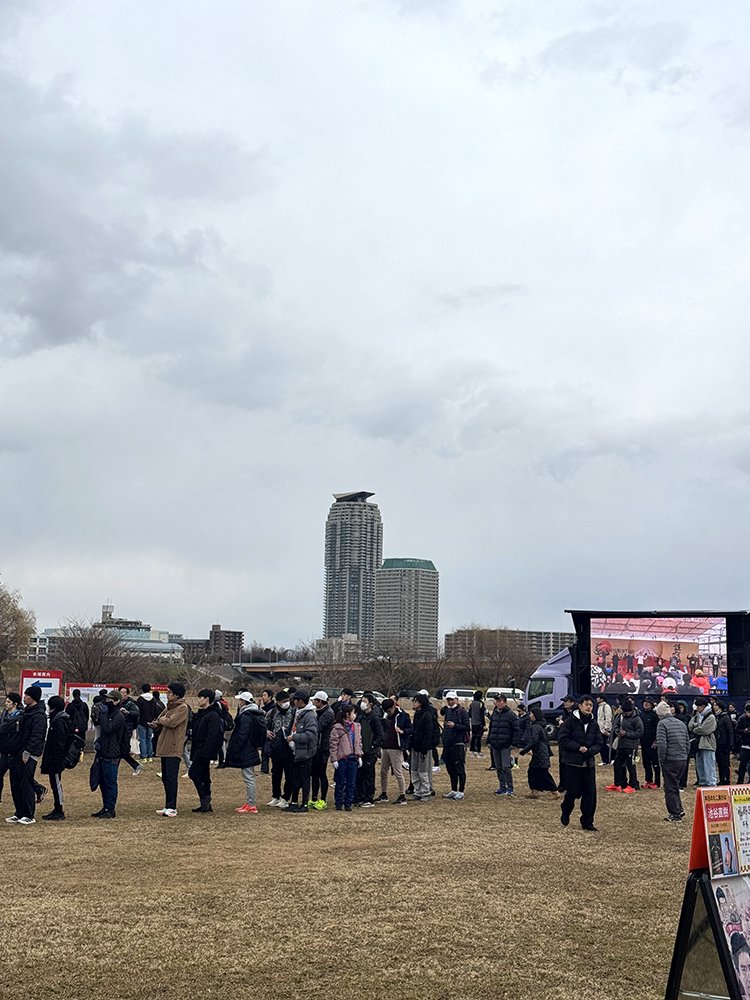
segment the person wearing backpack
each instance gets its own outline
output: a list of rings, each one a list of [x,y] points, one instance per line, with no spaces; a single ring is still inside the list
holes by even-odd
[[[6,822],[30,825],[36,822],[35,817],[36,798],[34,777],[37,765],[42,755],[47,731],[47,719],[45,707],[42,701],[42,688],[37,685],[31,685],[24,693],[24,710],[19,721],[20,747],[11,757],[10,775],[15,811],[13,815],[6,818]]]
[[[210,766],[224,739],[224,728],[221,709],[215,702],[215,692],[210,689],[203,689],[197,694],[199,709],[194,713],[192,724],[191,765],[188,773],[198,793],[200,805],[191,811],[198,813],[212,812],[211,797],[211,779]]]
[[[272,798],[267,805],[287,809],[291,791],[291,765],[293,757],[287,739],[293,725],[295,710],[292,706],[289,691],[283,690],[275,694],[276,707],[266,715],[268,739],[270,739]]]
[[[131,768],[134,776],[141,774],[142,768],[132,755],[131,750],[132,735],[137,729],[140,719],[140,710],[136,702],[131,696],[129,687],[124,685],[117,688],[121,696],[120,709],[125,719],[125,730],[127,738],[127,743],[124,747],[123,759]]]
[[[72,731],[85,743],[86,733],[88,729],[89,717],[89,708],[87,703],[82,700],[80,689],[74,689],[72,693],[72,698],[65,710],[71,721]]]
[[[64,820],[63,791],[61,779],[67,753],[73,734],[73,724],[70,716],[66,713],[64,699],[59,696],[53,696],[48,700],[49,720],[49,727],[40,766],[41,773],[49,775],[54,801],[54,809],[41,817],[44,821]]]
[[[0,717],[0,803],[4,787],[4,778],[10,767],[11,755],[20,744],[20,717],[22,713],[21,696],[16,692],[9,692],[6,696],[4,709]]]
[[[251,691],[241,691],[236,696],[240,706],[226,750],[225,767],[240,769],[245,786],[246,794],[245,802],[234,810],[240,815],[257,814],[255,769],[261,762],[260,752],[266,741],[266,720],[265,715],[255,701]]]

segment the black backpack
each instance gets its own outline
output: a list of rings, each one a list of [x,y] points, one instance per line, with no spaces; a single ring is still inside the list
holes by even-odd
[[[267,732],[266,719],[262,712],[251,711],[250,714],[252,722],[252,727],[249,736],[250,745],[260,750],[265,745],[267,738]]]
[[[78,734],[72,733],[70,737],[63,761],[63,765],[65,769],[72,769],[76,767],[82,758],[85,744],[84,740]]]
[[[19,714],[13,717],[6,717],[0,725],[0,753],[12,755],[19,753],[21,749],[22,740],[20,728],[21,715]]]

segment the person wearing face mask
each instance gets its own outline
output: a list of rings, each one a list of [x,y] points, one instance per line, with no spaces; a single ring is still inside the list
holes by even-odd
[[[360,702],[357,720],[360,725],[363,751],[362,764],[357,776],[357,792],[354,804],[367,808],[374,807],[376,762],[379,758],[385,741],[385,733],[382,720],[374,710],[376,702],[374,695],[365,692]]]
[[[2,798],[5,776],[10,768],[11,755],[19,737],[19,721],[22,713],[21,696],[15,692],[9,692],[6,696],[4,709],[0,717],[0,802]]]
[[[290,748],[293,752],[291,800],[288,809],[288,814],[307,813],[310,793],[311,773],[311,765],[317,751],[318,743],[318,722],[315,707],[310,700],[309,693],[306,689],[299,689],[294,692],[292,700],[296,710],[292,731],[287,738]]]
[[[451,782],[451,790],[443,794],[444,798],[459,800],[463,799],[466,779],[465,760],[465,735],[470,732],[470,722],[468,712],[459,704],[456,690],[446,692],[446,707],[442,710],[443,718],[443,755]]]
[[[295,712],[291,704],[290,694],[286,689],[276,693],[276,707],[267,714],[267,731],[270,742],[272,798],[267,805],[287,810],[291,791],[291,767],[293,755],[286,737],[291,733]]]
[[[717,721],[706,698],[700,695],[693,702],[693,715],[688,724],[688,729],[693,736],[698,738],[698,745],[695,758],[698,781],[698,785],[702,787],[711,787],[716,786],[716,762],[715,758]]]
[[[613,765],[614,769],[614,783],[606,788],[610,791],[619,791],[631,794],[640,789],[634,756],[643,736],[644,729],[643,720],[636,712],[633,700],[625,697],[621,704],[621,713],[614,719],[611,737],[611,746],[615,753]]]

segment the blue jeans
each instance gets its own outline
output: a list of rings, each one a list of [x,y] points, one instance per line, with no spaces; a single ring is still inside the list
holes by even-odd
[[[152,730],[145,726],[138,725],[137,730],[137,734],[139,745],[139,754],[141,758],[149,758],[153,756],[153,735]]]
[[[335,780],[335,791],[334,798],[336,807],[347,806],[351,807],[354,800],[358,768],[356,756],[350,756],[340,760],[334,774]]]
[[[716,786],[716,774],[715,751],[707,749],[699,749],[696,753],[695,762],[699,786],[708,787]]]
[[[101,772],[100,788],[103,804],[103,808],[109,811],[114,811],[116,805],[118,793],[118,779],[119,759],[111,760],[100,760]]]

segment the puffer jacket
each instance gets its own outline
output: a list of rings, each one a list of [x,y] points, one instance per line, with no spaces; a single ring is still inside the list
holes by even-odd
[[[540,721],[532,721],[530,726],[529,737],[524,749],[520,751],[521,755],[531,754],[530,766],[547,770],[550,766],[551,754],[549,742],[544,724]]]
[[[64,769],[64,760],[73,731],[73,724],[69,716],[63,709],[50,716],[48,733],[41,761],[41,774],[52,774],[61,773]]]
[[[698,750],[716,750],[716,735],[717,721],[715,716],[708,706],[703,712],[695,714],[690,720],[688,724],[688,729],[693,736],[699,737],[698,746]]]
[[[260,738],[266,726],[265,715],[256,704],[252,703],[245,707],[241,708],[236,718],[235,722],[226,751],[225,762],[227,767],[234,768],[254,767],[260,764],[260,747],[254,744],[261,742]]]
[[[363,752],[365,756],[369,758],[377,756],[377,751],[384,746],[385,738],[385,732],[383,720],[375,714],[374,710],[370,712],[362,712],[358,719],[361,729]]]
[[[26,752],[34,759],[42,758],[47,730],[47,721],[46,708],[43,702],[26,708],[21,715],[20,723],[21,743],[21,753]]]
[[[224,731],[221,707],[212,702],[207,708],[197,710],[193,716],[192,727],[191,759],[198,761],[209,761],[216,758],[224,740]]]
[[[559,731],[558,741],[561,765],[576,767],[595,767],[595,756],[601,751],[602,739],[598,725],[592,714],[588,721],[583,717],[579,710],[574,710],[565,720]],[[586,753],[581,753],[580,749],[583,745],[588,748]]]
[[[659,762],[670,761],[676,761],[687,762],[690,748],[690,739],[686,726],[673,716],[668,716],[658,721],[656,732],[656,740]]]
[[[334,720],[334,713],[330,706],[326,705],[320,710],[316,710],[318,729],[318,745],[316,756],[323,759],[327,759],[329,755],[329,747],[330,735]]]
[[[297,710],[292,729],[293,740],[289,747],[293,749],[295,762],[310,760],[316,755],[318,740],[318,723],[316,711],[312,703],[308,702],[303,708]]]
[[[630,716],[622,712],[614,718],[612,731],[610,735],[610,744],[620,750],[627,750],[631,751],[639,747],[644,730],[643,720],[634,711]],[[621,729],[626,734],[623,736],[617,736]]]
[[[123,754],[123,739],[126,733],[125,719],[119,708],[112,704],[104,702],[100,704],[99,718],[100,734],[95,746],[97,754],[101,759],[110,760],[121,759]]]
[[[452,708],[446,707],[443,713],[443,725],[442,740],[444,749],[458,744],[463,745],[465,742],[465,736],[470,730],[470,722],[468,712],[462,706],[458,705]],[[450,727],[445,724],[452,721],[454,725]]]
[[[424,754],[430,753],[433,748],[433,713],[426,707],[415,710],[412,722],[412,735],[411,748],[413,752]]]
[[[641,738],[641,743],[644,749],[651,748],[655,742],[657,724],[659,720],[654,709],[644,710],[642,714],[643,730],[643,734]]]
[[[332,727],[329,740],[329,758],[332,763],[339,761],[353,755],[357,757],[363,757],[361,730],[359,723],[352,723],[352,730],[349,724],[338,722]]]
[[[493,748],[500,749],[507,749],[518,746],[519,728],[517,715],[507,706],[502,709],[495,708],[491,714],[488,741]]]

